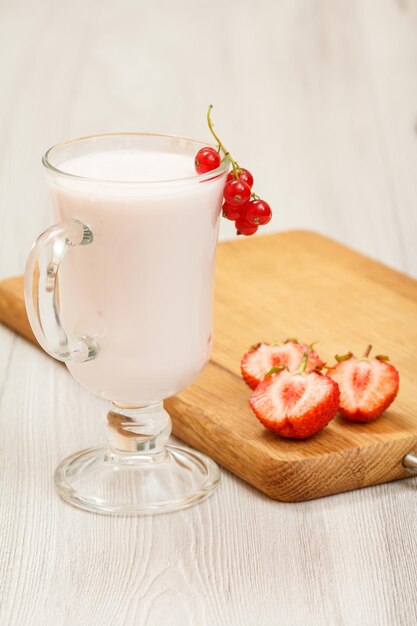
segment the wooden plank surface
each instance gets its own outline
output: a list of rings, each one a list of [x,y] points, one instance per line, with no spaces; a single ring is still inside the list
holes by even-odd
[[[221,436],[226,438],[229,430],[233,433],[235,452],[218,456],[218,460],[272,497],[289,501],[307,499],[407,475],[401,465],[402,455],[416,448],[417,423],[414,408],[417,402],[413,348],[417,343],[417,283],[410,279],[321,236],[306,232],[291,232],[220,246],[216,278],[216,338],[213,361],[219,368],[206,372],[194,388],[181,395],[180,400],[186,396],[191,406],[206,406],[204,418],[197,421],[199,427],[188,433],[188,421],[177,417],[177,433],[193,445],[197,444],[192,434],[201,428],[206,452],[215,455],[220,441],[210,445],[210,437],[204,438],[205,422],[221,426]],[[306,342],[318,341],[317,348],[325,361],[331,363],[335,354],[351,350],[360,355],[370,342],[377,351],[390,353],[401,371],[401,391],[396,402],[379,421],[363,429],[337,418],[321,433],[306,442],[282,441],[269,434],[255,421],[247,405],[248,391],[240,379],[240,358],[248,346],[260,340],[282,340],[288,337],[297,337]],[[226,381],[222,372],[226,370],[233,375]],[[217,403],[209,404],[209,394],[216,397]]]
[[[305,231],[295,231],[220,244],[216,268],[215,319],[215,342],[211,362],[198,380],[190,387],[165,403],[173,419],[174,433],[187,443],[211,456],[225,467],[274,499],[294,502],[306,500],[410,476],[401,464],[404,454],[417,451],[417,420],[415,414],[417,395],[414,379],[415,359],[413,346],[417,345],[417,282],[322,236]],[[394,405],[376,422],[366,425],[349,424],[338,416],[322,432],[307,441],[288,441],[267,433],[248,408],[249,391],[240,374],[240,360],[247,347],[258,341],[284,340],[289,336],[297,336],[306,343],[317,342],[317,349],[326,362],[332,363],[334,354],[351,350],[360,355],[370,342],[378,353],[390,354],[401,374],[401,389]],[[0,321],[34,341],[24,309],[23,278],[0,282]],[[343,323],[347,313],[349,317],[349,327]]]
[[[52,221],[39,161],[41,153],[55,142],[93,132],[140,130],[205,136],[204,109],[211,100],[216,106],[216,125],[240,160],[255,172],[257,189],[275,207],[274,221],[263,232],[296,228],[315,229],[417,277],[416,214],[416,123],[417,5],[413,0],[290,0],[230,3],[214,0],[208,5],[181,0],[57,3],[52,0],[3,0],[0,9],[0,73],[2,80],[0,119],[0,278],[21,274],[31,241]],[[417,549],[416,480],[410,479],[305,503],[287,505],[274,502],[224,470],[219,491],[207,503],[178,515],[145,520],[108,520],[73,510],[57,500],[50,478],[57,461],[74,450],[96,444],[102,438],[107,405],[82,389],[61,366],[0,326],[0,622],[9,625],[144,625],[258,626],[266,624],[398,626],[416,622]],[[222,223],[222,238],[234,237],[232,224]]]

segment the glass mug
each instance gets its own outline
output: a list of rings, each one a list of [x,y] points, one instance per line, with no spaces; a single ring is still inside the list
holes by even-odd
[[[75,453],[60,463],[55,473],[55,486],[63,499],[81,508],[106,513],[144,514],[177,510],[201,501],[212,492],[219,480],[219,470],[214,462],[200,453],[166,443],[171,431],[171,420],[162,403],[164,399],[177,393],[193,382],[208,362],[211,350],[213,274],[223,191],[229,164],[226,160],[217,169],[206,174],[156,180],[140,181],[140,169],[148,160],[175,165],[179,157],[190,161],[203,144],[187,138],[131,133],[88,137],[55,146],[45,153],[43,163],[58,224],[45,231],[36,241],[28,258],[25,275],[25,296],[27,312],[34,334],[45,351],[65,363],[75,379],[92,392],[112,402],[108,418],[108,445]],[[126,176],[126,163],[131,171],[139,157],[138,177]],[[71,167],[76,161],[87,164],[87,176]],[[114,162],[107,170],[99,165],[110,158]]]

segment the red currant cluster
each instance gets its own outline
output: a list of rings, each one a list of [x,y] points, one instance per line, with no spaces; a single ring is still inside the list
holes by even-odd
[[[241,168],[224,146],[214,131],[211,116],[212,105],[210,105],[207,115],[207,119],[210,131],[216,140],[218,147],[217,151],[211,147],[205,147],[199,150],[195,158],[195,168],[198,174],[203,174],[213,170],[220,166],[222,160],[220,154],[224,155],[223,159],[228,159],[232,166],[232,170],[228,175],[224,191],[223,216],[235,222],[237,234],[246,235],[253,235],[258,229],[259,225],[267,224],[273,215],[270,206],[252,191],[253,177],[249,170]]]

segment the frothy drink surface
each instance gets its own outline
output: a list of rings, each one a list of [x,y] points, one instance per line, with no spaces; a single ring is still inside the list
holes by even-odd
[[[174,154],[159,152],[149,152],[118,150],[86,155],[66,160],[59,168],[64,171],[77,176],[110,181],[141,181],[145,182],[177,179],[190,177],[195,175],[192,158],[188,155]]]

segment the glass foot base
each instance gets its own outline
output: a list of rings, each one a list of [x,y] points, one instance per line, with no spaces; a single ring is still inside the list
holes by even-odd
[[[157,456],[131,453],[114,453],[111,449],[104,447],[88,449],[74,454],[64,460],[56,469],[54,478],[57,491],[63,499],[77,507],[93,512],[108,514],[145,515],[176,511],[193,505],[207,498],[214,490],[220,479],[219,469],[213,461],[201,453],[167,443],[163,452]]]

